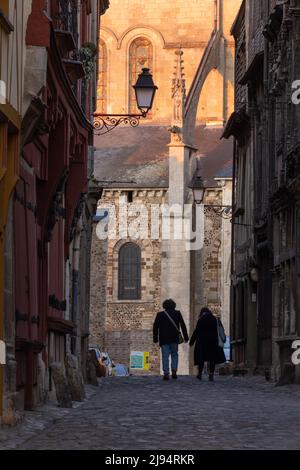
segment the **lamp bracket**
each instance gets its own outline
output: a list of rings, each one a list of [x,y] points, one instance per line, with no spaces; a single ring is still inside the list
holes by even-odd
[[[114,129],[121,124],[128,125],[135,127],[139,126],[140,120],[142,118],[147,118],[147,113],[142,110],[141,114],[104,114],[94,113],[94,121],[93,126],[95,131],[95,135],[103,135],[108,133]]]
[[[208,210],[212,210],[216,214],[226,220],[232,220],[232,215],[233,213],[232,206],[226,205],[212,205],[204,204],[204,207],[208,209]]]

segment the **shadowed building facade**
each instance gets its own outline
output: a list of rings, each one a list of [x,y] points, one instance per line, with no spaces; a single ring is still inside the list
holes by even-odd
[[[0,416],[3,407],[3,422],[13,426],[23,409],[31,409],[51,396],[56,397],[53,376],[54,365],[66,375],[65,362],[67,355],[81,379],[85,372],[89,325],[88,320],[89,265],[92,217],[97,201],[89,187],[93,156],[93,131],[92,118],[96,101],[96,55],[101,16],[109,6],[108,0],[34,0],[30,1],[4,0],[0,2],[0,80],[6,84],[7,93],[0,105],[0,340],[5,339],[7,361],[1,372],[5,384],[0,379]]]
[[[234,251],[232,277],[232,317],[233,357],[237,370],[259,372],[282,384],[297,380],[299,382],[299,365],[292,364],[293,343],[300,335],[299,235],[300,231],[299,204],[299,136],[300,106],[292,100],[293,90],[297,92],[294,82],[299,79],[300,69],[299,52],[300,0],[275,1],[244,0],[232,29],[236,44],[236,64],[235,109],[226,126],[225,137],[234,135],[236,142],[234,157],[235,179],[236,225],[234,229]]]
[[[21,126],[23,111],[24,70],[26,50],[25,37],[27,20],[31,10],[31,1],[16,2],[7,0],[1,0],[0,5],[0,340],[6,343],[6,365],[0,365],[0,421],[12,423],[11,410],[13,403],[13,396],[11,388],[15,388],[16,376],[16,365],[14,355],[14,313],[12,308],[14,283],[12,266],[13,260],[13,232],[12,227],[14,198],[13,193],[20,173],[19,160],[21,145]]]

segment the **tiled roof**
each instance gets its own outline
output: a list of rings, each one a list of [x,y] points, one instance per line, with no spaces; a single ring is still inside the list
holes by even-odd
[[[158,126],[141,126],[134,128],[116,128],[109,134],[95,138],[96,153],[95,158],[95,178],[101,182],[106,181],[113,187],[157,187],[168,188],[168,162],[170,135],[166,127]],[[219,128],[208,128],[200,125],[196,130],[196,145],[201,156],[201,168],[203,172],[203,176],[212,186],[216,186],[215,178],[232,162],[232,142],[220,139],[223,129]]]
[[[221,139],[224,129],[220,127],[213,127],[211,128],[200,126],[196,128],[196,133],[195,144],[198,149],[198,155],[201,157],[200,162],[200,168],[204,179],[209,186],[213,187],[218,186],[214,178],[219,176],[225,169],[232,166],[233,152],[233,146],[232,139],[227,140]]]
[[[123,186],[138,187],[168,187],[168,145],[170,137],[166,127],[150,126],[141,126],[134,128],[128,127],[116,128],[108,134],[95,138],[96,155],[95,156],[95,177],[100,181],[114,181],[110,186],[115,187]],[[135,184],[127,184],[134,180]]]
[[[223,168],[216,174],[215,178],[232,178],[233,176],[233,167],[232,162],[228,162],[230,163],[225,164]]]

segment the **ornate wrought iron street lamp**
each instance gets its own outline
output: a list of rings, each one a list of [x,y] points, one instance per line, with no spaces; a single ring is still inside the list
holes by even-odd
[[[156,92],[158,88],[154,83],[152,76],[148,68],[143,68],[141,73],[139,74],[137,82],[133,87],[135,91],[137,106],[141,113],[142,114],[104,114],[94,113],[94,128],[96,132],[96,135],[103,135],[111,131],[121,124],[129,125],[136,128],[139,124],[141,118],[146,118],[148,113],[152,108]]]
[[[232,219],[232,206],[226,205],[214,205],[204,204],[204,200],[205,192],[208,186],[205,186],[205,182],[202,177],[199,169],[198,168],[193,178],[188,187],[190,189],[193,191],[194,202],[198,205],[203,204],[205,208],[211,209],[219,216],[223,218],[228,220]]]

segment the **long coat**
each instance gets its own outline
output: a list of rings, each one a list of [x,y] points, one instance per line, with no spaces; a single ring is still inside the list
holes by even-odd
[[[191,338],[190,343],[192,347],[195,343],[194,356],[194,361],[195,365],[199,365],[204,362],[212,361],[216,364],[221,364],[227,361],[223,349],[218,344],[217,322],[217,318],[211,313],[206,313],[199,319],[195,330]]]

